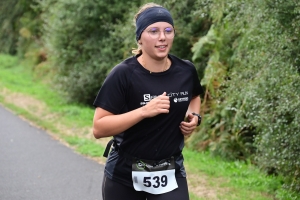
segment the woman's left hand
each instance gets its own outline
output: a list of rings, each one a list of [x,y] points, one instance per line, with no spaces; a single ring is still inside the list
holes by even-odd
[[[195,129],[197,127],[198,121],[198,117],[193,115],[193,114],[189,113],[191,114],[188,114],[187,118],[187,122],[183,121],[180,123],[180,127],[182,134],[186,136],[192,134],[192,133]]]

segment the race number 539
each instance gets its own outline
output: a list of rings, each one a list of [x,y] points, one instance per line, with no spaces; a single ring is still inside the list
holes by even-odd
[[[173,156],[169,158],[160,160],[161,161],[155,161],[135,158],[132,163],[132,177],[134,189],[137,191],[144,191],[153,194],[160,194],[168,192],[178,188],[177,182],[175,176],[175,160]]]
[[[166,187],[168,183],[168,177],[165,175],[164,175],[160,177],[159,176],[149,177],[144,177],[144,186],[146,187],[150,187],[159,188],[160,186],[162,187]]]
[[[156,194],[160,194],[168,192],[173,190],[177,188],[178,187],[175,176],[175,169],[170,169],[172,170],[154,171],[150,172],[144,171],[133,171],[132,173],[133,181],[133,185],[136,191],[145,191],[149,193]]]

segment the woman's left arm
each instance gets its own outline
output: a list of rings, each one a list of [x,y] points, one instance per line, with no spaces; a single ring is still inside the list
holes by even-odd
[[[193,113],[199,114],[200,113],[201,103],[201,99],[199,95],[195,97],[191,100],[191,101],[189,105],[188,109],[186,113],[186,117],[187,121],[182,121],[180,124],[180,128],[183,135],[188,135],[192,133],[195,129],[197,127],[198,121],[198,117],[192,114]]]

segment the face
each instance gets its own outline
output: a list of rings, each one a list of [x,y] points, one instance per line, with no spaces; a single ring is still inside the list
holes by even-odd
[[[142,32],[141,37],[139,41],[140,44],[141,42],[141,47],[144,55],[145,54],[146,54],[154,59],[161,59],[165,58],[168,54],[172,46],[174,38],[174,30],[171,24],[170,24],[166,22],[157,22],[150,25]]]

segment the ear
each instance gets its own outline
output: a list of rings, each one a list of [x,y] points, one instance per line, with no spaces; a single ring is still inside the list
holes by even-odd
[[[141,44],[143,43],[139,40],[138,39],[138,44],[142,45]]]

